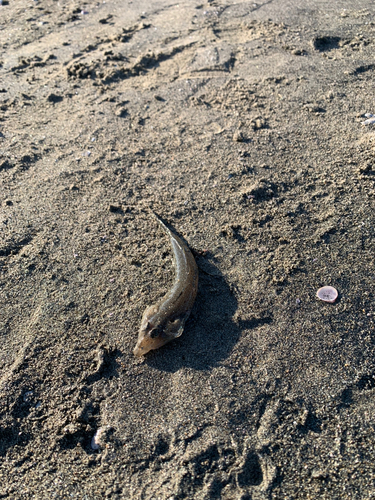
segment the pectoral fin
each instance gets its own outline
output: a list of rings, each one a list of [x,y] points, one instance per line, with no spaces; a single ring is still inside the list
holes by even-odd
[[[183,332],[185,325],[186,321],[189,317],[190,311],[188,311],[188,312],[181,316],[167,323],[166,331],[167,335],[173,338],[177,338],[181,336]]]

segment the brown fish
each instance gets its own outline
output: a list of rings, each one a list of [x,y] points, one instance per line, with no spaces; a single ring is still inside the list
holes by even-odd
[[[176,272],[175,282],[171,289],[159,302],[146,308],[144,312],[138,336],[138,340],[134,352],[135,356],[142,356],[148,352],[158,348],[178,337],[182,335],[185,323],[189,316],[196,297],[198,285],[198,269],[194,258],[191,252],[185,243],[165,225],[158,215],[154,214],[157,219],[170,238],[173,252]]]

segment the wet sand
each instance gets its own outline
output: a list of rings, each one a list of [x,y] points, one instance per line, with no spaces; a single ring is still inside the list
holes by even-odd
[[[134,1],[78,2],[3,0],[0,10],[1,49],[0,56],[0,386],[0,498],[177,500],[184,499],[366,499],[374,496],[374,400],[375,380],[374,283],[375,129],[361,124],[365,113],[375,113],[373,86],[375,36],[374,5],[367,1],[309,2],[308,9],[296,0],[255,2],[219,0],[204,2]],[[181,337],[140,361],[132,354],[144,308],[164,295],[175,279],[169,240],[149,213],[150,208],[160,214],[193,249],[201,276],[194,308]],[[315,292],[324,285],[334,286],[340,294],[334,305],[319,301]]]

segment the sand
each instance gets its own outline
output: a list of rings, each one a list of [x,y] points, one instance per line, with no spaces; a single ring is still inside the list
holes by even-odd
[[[374,282],[375,128],[361,124],[375,109],[374,94],[375,6],[370,0],[320,1],[276,0],[272,1],[114,0],[103,2],[4,0],[0,6],[0,378],[0,498],[19,499],[249,500],[270,499],[369,499],[375,496],[374,442],[375,382]],[[175,279],[169,240],[149,213],[150,208],[158,212],[193,249],[201,276],[197,300],[182,337],[139,361],[132,355],[143,309],[164,295]],[[320,301],[315,294],[321,286],[334,286],[340,294],[334,305]]]

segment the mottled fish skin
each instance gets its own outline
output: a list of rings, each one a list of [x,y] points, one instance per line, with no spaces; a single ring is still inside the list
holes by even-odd
[[[169,237],[172,247],[176,272],[175,282],[172,288],[159,302],[146,308],[143,315],[139,332],[136,346],[133,352],[135,356],[142,356],[148,352],[158,348],[178,337],[183,333],[185,323],[189,316],[196,297],[198,286],[198,269],[194,258],[191,252],[185,243],[165,225],[158,215],[154,214],[156,218]]]

